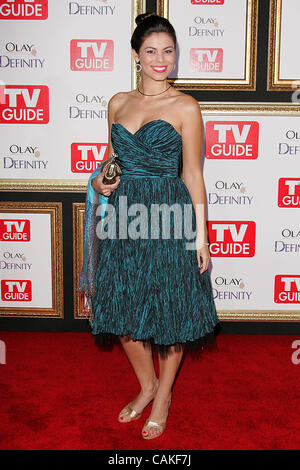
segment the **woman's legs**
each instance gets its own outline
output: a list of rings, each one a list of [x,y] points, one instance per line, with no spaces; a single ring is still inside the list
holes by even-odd
[[[125,341],[125,337],[120,336],[121,343],[130,362],[133,368],[141,387],[141,390],[139,394],[132,402],[132,408],[138,413],[142,412],[145,407],[154,397],[157,386],[157,379],[153,361],[152,352],[152,348],[145,348],[142,341]],[[123,417],[122,421],[126,421],[127,413],[122,410],[119,417]]]
[[[172,386],[183,355],[183,351],[175,352],[174,347],[171,348],[172,354],[163,359],[159,356],[159,366],[160,370],[159,375],[159,385],[153,403],[151,413],[149,417],[150,420],[155,422],[162,423],[167,420],[168,412],[168,407],[170,400]],[[160,430],[156,427],[150,425],[142,430],[144,436],[148,436],[150,437],[161,433],[161,428]]]

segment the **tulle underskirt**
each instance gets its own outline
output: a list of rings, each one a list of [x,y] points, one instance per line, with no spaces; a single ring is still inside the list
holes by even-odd
[[[194,356],[198,356],[205,349],[217,349],[217,343],[216,339],[221,330],[220,323],[218,323],[211,332],[206,333],[204,336],[192,341],[188,341],[184,343],[180,342],[168,345],[154,343],[153,338],[141,339],[137,339],[132,341],[141,341],[145,349],[150,349],[158,354],[160,358],[164,359],[166,358],[175,352],[182,352]],[[96,345],[102,350],[112,349],[114,345],[122,343],[120,342],[120,335],[126,343],[132,340],[132,335],[133,334],[126,334],[118,335],[111,333],[106,333],[102,332],[97,334],[93,334],[92,336]]]

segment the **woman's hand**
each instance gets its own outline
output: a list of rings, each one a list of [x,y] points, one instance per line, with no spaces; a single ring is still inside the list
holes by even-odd
[[[198,265],[200,269],[200,274],[201,274],[208,269],[209,259],[210,261],[210,255],[208,245],[202,244],[202,246],[200,241],[199,243],[199,247],[197,250],[197,255]],[[200,255],[202,259],[202,263],[200,257]]]
[[[100,172],[92,182],[92,186],[94,190],[104,195],[105,196],[110,196],[112,192],[116,189],[120,182],[120,178],[118,175],[116,178],[116,182],[113,184],[103,184],[103,182],[104,172]]]

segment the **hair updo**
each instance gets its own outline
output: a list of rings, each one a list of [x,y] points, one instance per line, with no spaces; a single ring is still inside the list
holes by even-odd
[[[132,35],[131,42],[131,46],[138,54],[142,44],[147,37],[153,33],[157,33],[162,32],[169,34],[173,40],[175,49],[176,49],[176,34],[174,29],[170,22],[165,18],[160,16],[153,12],[147,12],[137,16],[134,21],[137,25]]]

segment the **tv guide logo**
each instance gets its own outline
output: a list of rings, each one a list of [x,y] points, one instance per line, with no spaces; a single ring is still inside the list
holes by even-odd
[[[259,126],[258,122],[252,121],[207,121],[205,127],[205,132],[206,136],[205,143],[205,157],[211,159],[239,159],[241,160],[254,159],[258,158]]]
[[[289,275],[279,274],[275,276],[274,299],[275,303],[300,303],[300,275]]]
[[[114,49],[113,40],[105,39],[73,39],[70,43],[70,66],[72,71],[112,71],[114,62]]]
[[[43,20],[48,18],[48,0],[0,0],[0,20]]]
[[[108,145],[104,143],[71,143],[71,171],[75,173],[90,173],[98,167],[101,162],[107,158]]]
[[[13,279],[15,280],[1,279],[1,301],[19,301],[28,302],[32,300],[32,285],[31,280],[19,280]]]
[[[300,178],[288,178],[284,177],[279,179],[278,184],[278,207],[287,207],[300,208]]]
[[[47,86],[41,85],[0,85],[0,94],[2,98],[0,101],[0,123],[9,124],[45,124],[49,122],[49,90]]]
[[[0,219],[0,241],[13,241],[30,242],[30,220],[24,219]]]
[[[203,72],[223,72],[223,48],[190,48],[190,65],[191,71],[200,73]]]
[[[254,221],[208,221],[208,231],[210,243],[210,250],[211,256],[222,257],[253,257],[255,253],[255,239],[256,225]]]
[[[191,0],[191,4],[196,5],[222,5],[224,4],[224,0]]]

